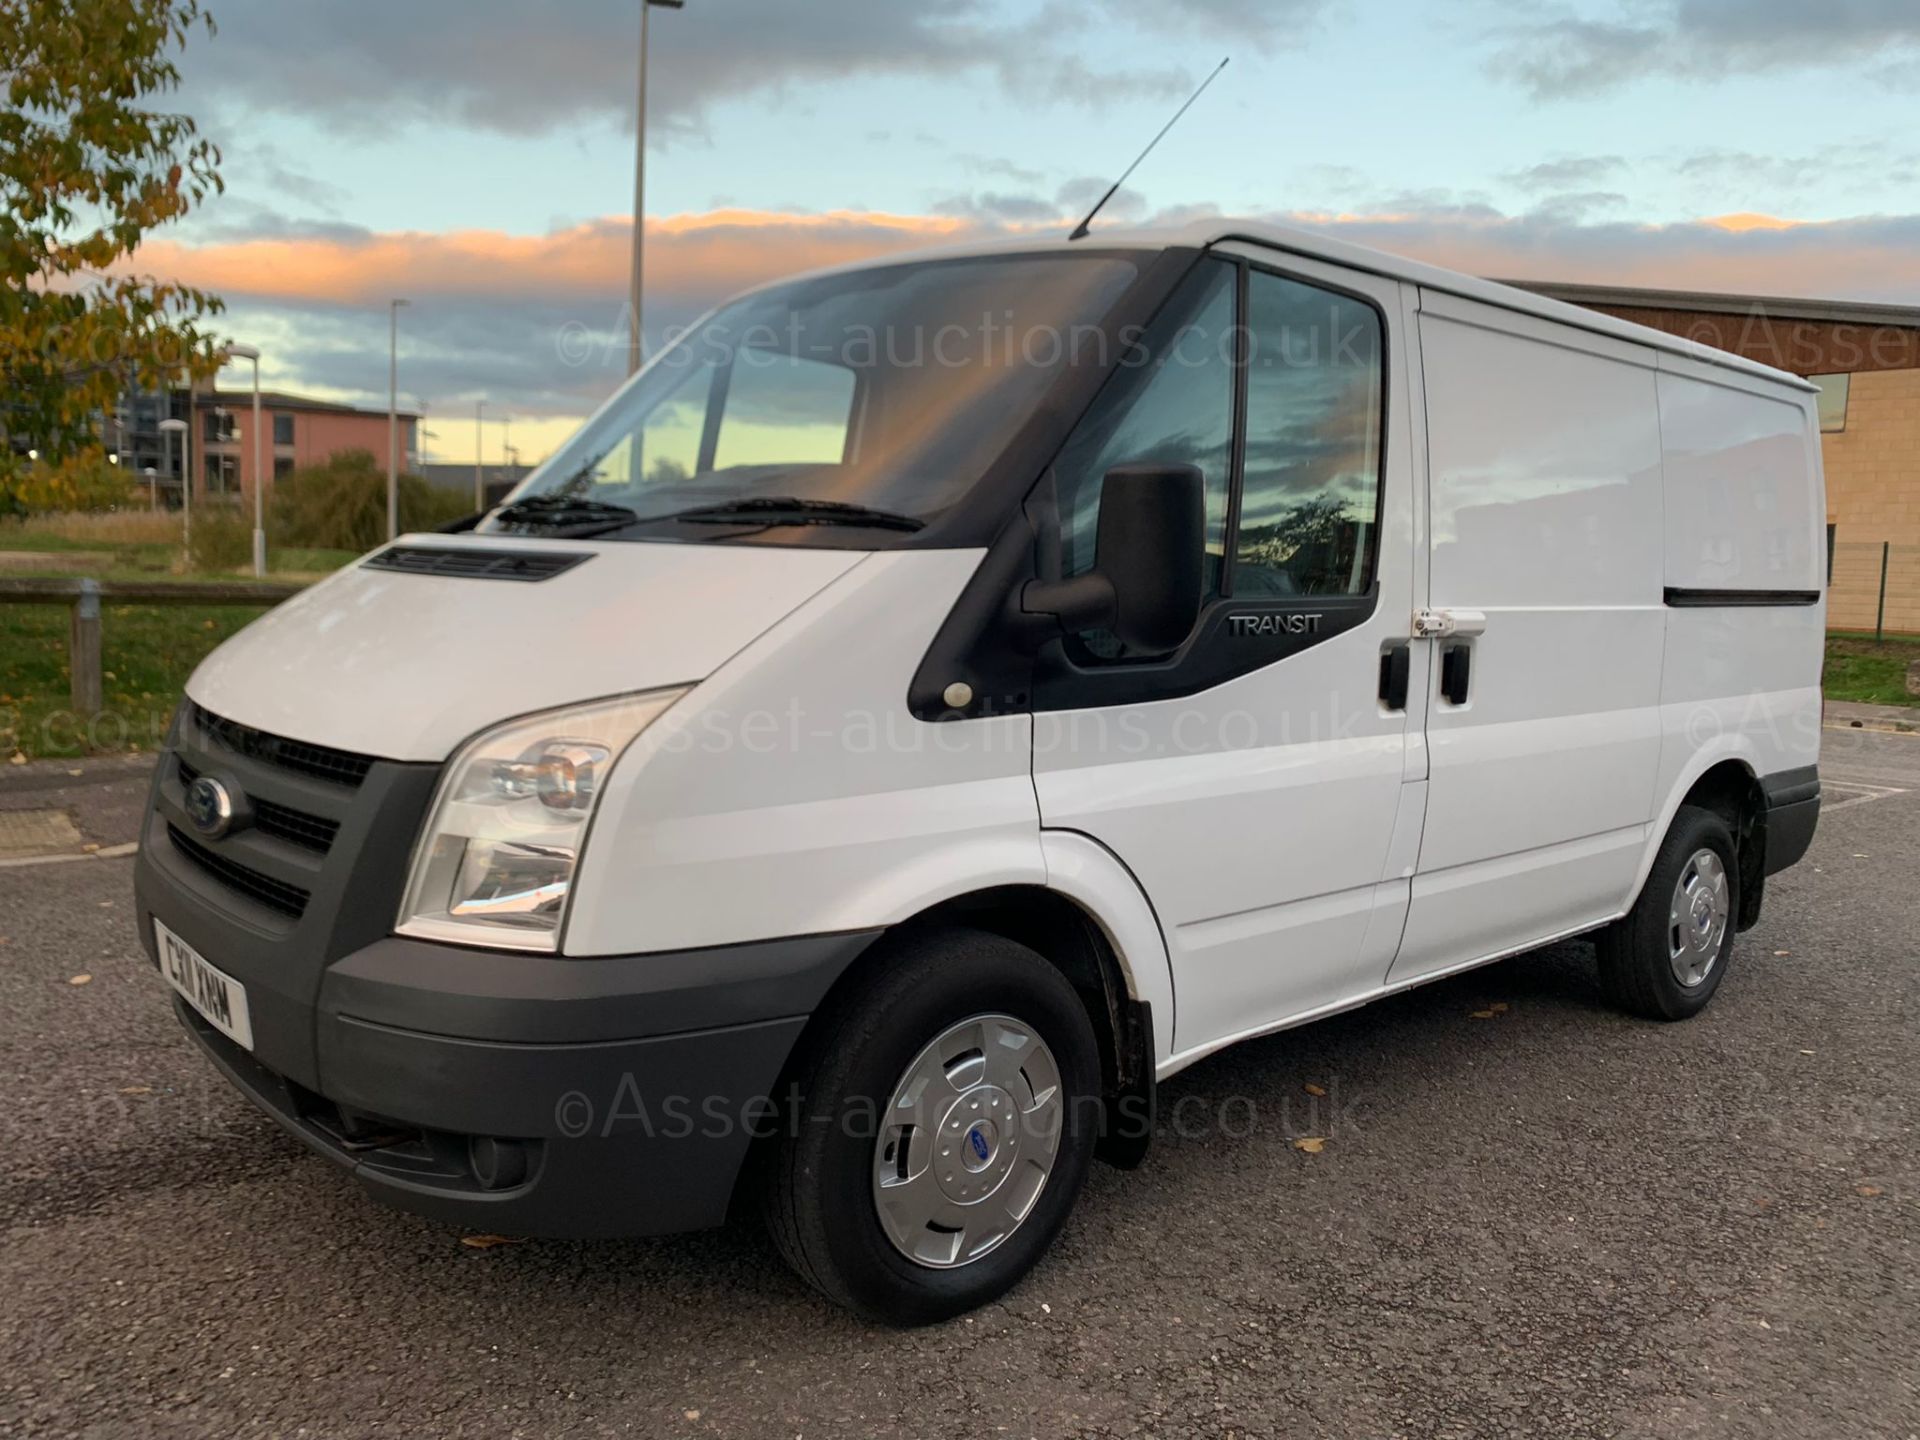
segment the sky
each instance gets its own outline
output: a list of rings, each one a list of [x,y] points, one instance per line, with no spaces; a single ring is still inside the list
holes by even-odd
[[[1002,233],[1064,234],[1223,56],[1233,62],[1106,211],[1107,226],[1230,214],[1293,223],[1480,275],[1920,304],[1920,0],[940,0],[689,0],[652,11],[645,312],[650,344],[739,288],[815,266]],[[189,43],[176,107],[222,147],[227,193],[147,241],[136,268],[209,287],[229,302],[221,330],[263,350],[263,381],[276,388],[385,406],[389,299],[401,296],[400,397],[425,411],[429,460],[471,461],[477,400],[490,417],[479,440],[494,462],[508,438],[525,460],[540,460],[624,378],[639,0],[328,0],[208,0],[219,30]]]

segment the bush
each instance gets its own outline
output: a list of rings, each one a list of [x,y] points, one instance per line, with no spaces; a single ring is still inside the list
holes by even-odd
[[[135,501],[135,486],[131,476],[107,460],[104,451],[95,449],[57,462],[34,461],[18,456],[0,457],[0,516],[23,517],[32,514],[52,512],[98,512],[125,508]]]
[[[293,472],[275,483],[269,535],[272,544],[283,547],[364,552],[385,542],[387,531],[387,485],[385,471],[368,451],[348,451],[334,455],[326,464]],[[439,489],[417,476],[403,475],[399,481],[399,515],[401,531],[429,531],[472,512],[471,498],[463,493]]]
[[[232,505],[204,504],[194,507],[188,553],[191,566],[196,572],[214,573],[250,568],[252,561],[252,517]]]

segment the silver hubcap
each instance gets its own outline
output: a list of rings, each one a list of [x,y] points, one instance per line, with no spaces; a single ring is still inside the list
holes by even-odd
[[[1704,982],[1717,962],[1726,932],[1730,910],[1730,888],[1725,867],[1716,852],[1703,848],[1692,856],[1682,870],[1673,894],[1669,918],[1668,941],[1670,962],[1675,979],[1682,987],[1693,988]]]
[[[931,1268],[955,1268],[979,1259],[1005,1241],[1030,1214],[1050,1175],[1059,1149],[1065,1103],[1058,1066],[1048,1047],[1028,1025],[1007,1015],[976,1016],[953,1026],[924,1048],[903,1074],[883,1116],[875,1148],[872,1186],[876,1212],[892,1245],[909,1259]]]

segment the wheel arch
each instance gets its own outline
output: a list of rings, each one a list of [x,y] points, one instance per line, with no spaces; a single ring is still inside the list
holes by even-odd
[[[1721,816],[1735,839],[1740,886],[1736,928],[1744,931],[1757,922],[1764,895],[1766,840],[1766,806],[1764,789],[1750,754],[1721,752],[1701,754],[1675,787],[1650,837],[1634,889],[1634,901],[1638,899],[1657,854],[1683,805],[1707,809]]]
[[[1128,1169],[1144,1158],[1151,1136],[1158,1052],[1170,1044],[1172,1023],[1170,986],[1166,984],[1165,949],[1155,921],[1151,940],[1134,934],[1132,956],[1122,950],[1130,929],[1138,929],[1138,916],[1105,916],[1065,888],[1029,883],[1002,883],[944,898],[893,924],[833,982],[798,1039],[775,1087],[774,1099],[789,1095],[824,1017],[888,961],[892,938],[944,928],[983,930],[1027,946],[1062,972],[1083,1000],[1099,1044],[1103,1094],[1109,1116],[1095,1154]],[[736,1210],[753,1188],[771,1145],[757,1142],[735,1185],[733,1204]],[[1139,906],[1152,912],[1134,886]],[[1165,1014],[1154,1002],[1164,992]]]

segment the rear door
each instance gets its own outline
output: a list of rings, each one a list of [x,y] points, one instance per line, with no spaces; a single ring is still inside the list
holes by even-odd
[[[1590,926],[1618,913],[1629,897],[1650,819],[1661,743],[1660,700],[1664,637],[1662,449],[1653,350],[1452,296],[1423,290],[1419,328],[1426,392],[1431,530],[1428,606],[1457,625],[1456,634],[1419,642],[1434,653],[1427,730],[1430,776],[1427,811],[1404,943],[1391,975],[1396,980],[1432,974]]]
[[[1398,944],[1419,828],[1420,728],[1408,720],[1425,689],[1406,631],[1424,558],[1415,549],[1420,458],[1416,444],[1417,361],[1403,341],[1401,284],[1292,256],[1230,247],[1203,260],[1146,342],[1147,363],[1122,369],[1054,466],[1065,574],[1090,567],[1101,476],[1117,464],[1163,460],[1198,464],[1208,484],[1209,594],[1196,632],[1172,658],[1129,657],[1106,635],[1078,636],[1036,686],[1035,779],[1044,826],[1086,833],[1110,849],[1140,881],[1166,932],[1175,978],[1174,1048],[1189,1053],[1341,1002],[1378,985]]]

